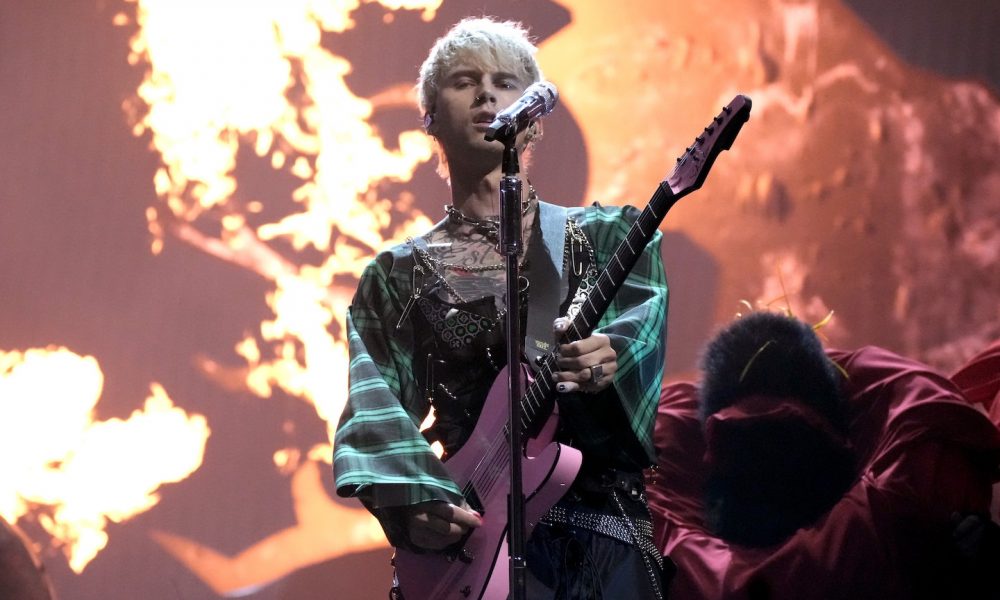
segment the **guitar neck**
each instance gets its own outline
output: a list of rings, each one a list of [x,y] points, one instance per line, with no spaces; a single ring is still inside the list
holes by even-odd
[[[662,182],[656,189],[649,203],[630,228],[626,236],[616,249],[605,268],[597,277],[595,286],[590,292],[558,343],[565,344],[589,337],[637,262],[641,254],[656,233],[667,212],[684,194],[674,194],[666,182]],[[521,401],[522,417],[522,430],[529,434],[535,431],[550,413],[554,404],[555,386],[550,377],[557,369],[555,353],[550,353],[543,358],[535,379],[527,389]]]
[[[661,183],[656,189],[649,203],[630,228],[624,240],[617,248],[605,268],[597,278],[596,283],[569,326],[560,343],[568,343],[589,337],[637,262],[641,254],[658,229],[667,212],[683,196],[674,194],[665,183]]]
[[[656,189],[651,199],[599,276],[559,343],[569,343],[589,337],[637,262],[641,254],[658,229],[666,214],[679,199],[700,188],[719,153],[729,149],[743,125],[749,118],[752,103],[749,97],[737,95],[712,121],[678,159],[672,171]],[[540,427],[552,410],[555,395],[552,374],[558,370],[555,355],[550,353],[541,361],[536,378],[528,387],[521,401],[522,415],[521,427],[529,436]]]

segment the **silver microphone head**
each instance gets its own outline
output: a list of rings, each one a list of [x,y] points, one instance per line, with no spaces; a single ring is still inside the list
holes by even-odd
[[[505,137],[514,135],[528,125],[531,120],[547,115],[554,109],[558,98],[558,91],[553,83],[546,81],[539,81],[530,85],[516,102],[499,113],[495,118],[485,136],[485,140],[492,141],[501,135]]]
[[[536,114],[532,114],[530,118],[534,118],[546,115],[552,111],[555,107],[558,99],[558,92],[556,86],[550,82],[542,80],[535,83],[528,87],[525,94],[533,94],[544,101],[544,108]]]

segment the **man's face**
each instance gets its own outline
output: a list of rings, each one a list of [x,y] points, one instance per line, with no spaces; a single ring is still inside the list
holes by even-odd
[[[498,112],[509,106],[521,96],[528,84],[524,77],[498,67],[476,66],[469,61],[460,61],[445,72],[440,83],[434,109],[434,120],[428,131],[438,139],[451,165],[465,158],[470,158],[469,153],[483,152],[491,155],[502,151],[502,143],[485,141],[484,135]],[[523,149],[524,132],[518,138],[519,148]]]

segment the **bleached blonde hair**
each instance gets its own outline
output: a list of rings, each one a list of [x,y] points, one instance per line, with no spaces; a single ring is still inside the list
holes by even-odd
[[[431,49],[427,58],[422,64],[416,88],[419,106],[425,115],[432,114],[442,78],[446,72],[458,63],[463,62],[486,71],[508,71],[529,84],[539,81],[544,77],[536,58],[537,48],[529,37],[528,32],[521,23],[510,21],[499,21],[488,17],[463,19],[438,40]]]

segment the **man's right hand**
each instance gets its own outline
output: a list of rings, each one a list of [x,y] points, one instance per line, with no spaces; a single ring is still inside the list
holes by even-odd
[[[439,501],[431,501],[410,506],[407,524],[410,542],[416,546],[432,550],[440,550],[458,541],[473,527],[482,525],[482,517],[465,503],[461,507]]]

